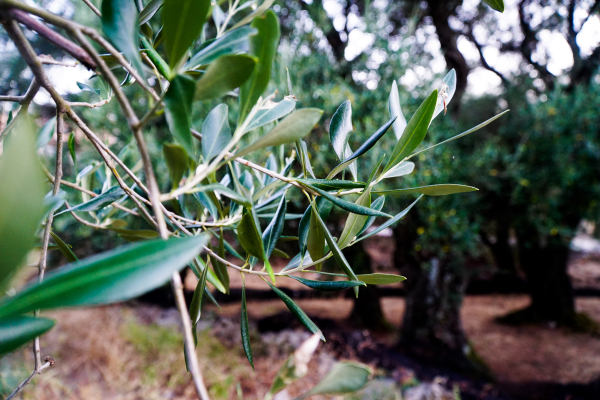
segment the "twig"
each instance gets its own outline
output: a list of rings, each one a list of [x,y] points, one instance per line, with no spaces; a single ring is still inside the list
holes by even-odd
[[[56,60],[51,57],[53,56],[41,54],[38,57],[40,61],[44,64],[54,65],[58,65],[68,67],[75,67],[80,63],[78,62],[69,62]]]
[[[100,11],[88,0],[83,0],[83,1],[98,17],[102,17],[102,15]]]
[[[29,14],[21,10],[12,9],[7,12],[13,18],[37,33],[56,46],[62,49],[79,61],[89,69],[93,70],[96,69],[96,64],[83,49],[64,37],[41,22],[32,18]]]
[[[195,350],[194,340],[192,334],[192,326],[190,317],[187,308],[183,291],[183,287],[179,273],[177,271],[173,273],[172,279],[172,283],[178,309],[181,316],[183,326],[185,343],[185,348],[189,369],[192,375],[195,386],[200,399],[205,400],[210,400],[207,390],[204,384],[202,375]]]
[[[43,370],[54,365],[54,359],[47,357],[48,361],[43,365],[42,365],[38,371],[35,371],[24,381],[6,398],[6,400],[10,400],[14,398],[26,385],[30,383],[33,378],[36,374],[40,374]]]
[[[62,166],[63,144],[62,137],[64,129],[64,113],[62,107],[57,104],[56,107],[56,138],[57,142],[56,149],[56,156],[55,175],[57,178],[54,182],[52,191],[52,195],[55,196],[60,189],[60,182],[63,172]],[[44,277],[45,271],[47,264],[47,254],[51,228],[54,217],[54,212],[50,211],[49,215],[48,215],[42,238],[41,254],[38,266],[38,282],[42,282]],[[41,350],[39,336],[34,339],[35,371],[38,371],[41,365]],[[39,310],[35,310],[36,318],[39,314]]]
[[[108,103],[111,99],[109,98],[95,103],[83,102],[68,102],[69,106],[74,107],[78,107],[78,106],[82,107],[95,108],[100,107]]]

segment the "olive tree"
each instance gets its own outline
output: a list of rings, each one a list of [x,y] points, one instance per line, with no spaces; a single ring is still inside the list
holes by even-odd
[[[4,150],[0,159],[0,313],[0,355],[33,341],[35,370],[8,398],[14,398],[35,376],[55,363],[51,357],[42,358],[40,336],[54,326],[54,320],[38,316],[41,310],[107,304],[132,299],[171,280],[182,323],[187,366],[200,398],[208,398],[195,350],[195,334],[204,301],[215,301],[209,288],[229,293],[229,272],[259,276],[314,336],[284,364],[265,398],[269,398],[306,373],[306,363],[323,333],[296,303],[275,285],[279,279],[293,279],[315,290],[332,291],[352,288],[357,298],[362,286],[397,282],[405,278],[394,274],[355,274],[342,251],[400,221],[416,202],[398,213],[383,212],[383,196],[400,194],[443,195],[477,190],[471,186],[447,184],[385,190],[375,187],[384,180],[404,172],[434,117],[444,110],[449,94],[447,85],[433,91],[407,122],[395,102],[390,108],[391,118],[354,151],[347,143],[351,125],[349,102],[343,104],[333,116],[329,134],[339,162],[323,178],[314,175],[304,139],[320,121],[323,111],[313,108],[297,108],[290,77],[288,94],[279,98],[276,93],[266,94],[279,41],[279,23],[268,0],[260,4],[231,2],[226,13],[208,0],[160,1],[103,0],[100,10],[85,2],[100,19],[103,32],[16,0],[1,0],[0,21],[34,77],[22,96],[1,96],[0,100],[19,103],[19,110],[0,135]],[[37,55],[21,26],[36,33],[95,73],[106,97],[97,103],[73,102],[60,95],[48,77],[44,64],[57,64],[68,68],[71,63]],[[82,225],[135,242],[80,260],[52,228],[55,216],[70,215]],[[126,120],[137,149],[134,165],[126,161],[95,133],[100,127],[90,127],[76,110],[89,109],[103,114],[103,107],[115,103]],[[343,393],[363,387],[371,370],[359,364],[340,363],[316,386],[302,397],[320,393]],[[101,160],[76,171],[75,184],[63,175],[64,142],[76,166],[73,136],[65,140],[71,125],[81,130]],[[56,117],[37,132],[29,113],[32,99],[41,87],[53,100]],[[200,133],[192,129],[192,109],[196,103],[237,96],[235,128],[229,125],[229,106],[220,103],[206,115]],[[281,235],[288,218],[286,194],[294,190],[306,199],[307,208],[300,221],[297,237]],[[14,289],[14,279],[39,236],[41,240],[37,283]],[[395,144],[390,155],[367,170],[359,168],[360,157],[376,146],[393,125]],[[150,153],[146,136],[148,127],[165,116],[172,143],[164,143],[161,155]],[[299,252],[282,271],[275,272],[270,263],[280,241],[297,240]],[[249,362],[253,366],[245,292],[242,286],[241,323],[242,345]],[[190,305],[186,304],[179,271],[188,265],[199,279]],[[341,237],[334,238],[325,221],[334,205],[348,215]],[[332,257],[340,270],[333,281],[309,280],[300,275],[321,271],[321,264]],[[50,172],[35,151],[56,134],[54,173]],[[166,194],[160,190],[152,160],[161,156],[167,165],[171,188]],[[71,263],[46,274],[48,250],[58,248]],[[142,117],[131,102],[132,90],[142,91],[145,107]],[[82,202],[69,205],[64,189],[80,192]],[[90,176],[102,167],[106,172],[100,182]],[[385,219],[374,231],[367,231],[377,218]],[[226,234],[238,238],[235,245],[228,242]],[[266,163],[250,160],[266,155]],[[215,37],[206,38],[209,24]],[[83,90],[95,92],[94,88],[82,85]],[[298,173],[292,170],[297,159]]]

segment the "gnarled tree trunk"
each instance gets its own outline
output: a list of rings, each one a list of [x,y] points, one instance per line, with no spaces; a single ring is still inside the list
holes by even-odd
[[[411,254],[415,237],[413,224],[401,224],[395,231],[396,244],[395,263],[407,279],[404,283],[406,291],[406,308],[402,324],[400,340],[398,346],[402,352],[418,360],[476,375],[489,375],[486,367],[478,362],[475,354],[465,335],[461,321],[460,310],[468,281],[468,274],[466,268],[450,259],[432,258],[428,260],[418,260]]]
[[[353,324],[359,327],[363,327],[373,331],[378,331],[389,330],[391,326],[385,318],[381,305],[379,292],[377,286],[370,285],[365,287],[361,286],[359,290],[359,296],[357,299],[352,292],[354,299],[354,305],[351,313],[349,319]],[[363,245],[364,242],[359,242],[344,252],[347,259],[355,274],[368,274],[373,272],[370,258]]]

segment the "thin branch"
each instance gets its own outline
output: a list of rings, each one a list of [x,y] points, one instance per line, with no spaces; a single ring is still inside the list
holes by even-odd
[[[60,189],[60,182],[63,172],[62,164],[63,146],[62,138],[64,129],[64,113],[62,107],[56,104],[56,138],[57,142],[56,149],[55,175],[57,178],[54,182],[52,192],[55,197]],[[54,212],[50,211],[47,219],[42,238],[41,254],[38,266],[38,282],[42,282],[44,277],[45,271],[47,264],[47,257],[48,247],[51,229],[54,216]],[[35,366],[34,370],[38,372],[41,365],[41,349],[39,336],[34,339],[34,344],[33,348],[35,361]],[[36,318],[39,314],[39,310],[35,310]]]
[[[83,0],[83,1],[98,17],[102,17],[102,15],[98,8],[97,8],[88,0]]]
[[[86,189],[80,186],[75,184],[61,179],[60,184],[74,189],[87,194],[92,197],[96,197],[100,195],[92,191]],[[115,202],[110,204],[112,206],[123,211],[135,216],[139,216],[141,215],[137,212],[121,205],[121,204]],[[43,168],[43,172],[51,183],[55,183],[55,178],[50,173],[50,172]]]
[[[89,69],[93,70],[96,69],[96,64],[83,49],[64,37],[41,22],[32,18],[29,14],[21,10],[16,9],[12,9],[7,12],[8,15],[37,33],[53,44],[66,52],[78,60]]]
[[[182,282],[178,272],[173,272],[172,283],[178,309],[181,316],[183,326],[185,343],[185,351],[187,356],[187,360],[190,372],[193,378],[197,393],[202,400],[210,400],[206,387],[203,381],[202,373],[200,369],[199,364],[195,350],[194,340],[192,334],[192,326],[190,317],[187,308],[184,295]]]
[[[17,394],[21,392],[24,387],[29,384],[36,374],[40,374],[43,370],[54,365],[55,362],[53,358],[47,357],[48,361],[43,365],[42,365],[38,371],[35,371],[24,381],[6,398],[6,400],[10,400],[14,398]]]
[[[110,102],[111,98],[109,98],[95,103],[83,102],[68,102],[69,106],[74,107],[81,107],[94,108],[101,107],[105,105]]]
[[[80,63],[78,62],[71,62],[61,61],[53,59],[51,55],[47,55],[41,54],[38,57],[39,59],[43,64],[56,65],[68,67],[75,67]]]
[[[483,67],[497,75],[502,81],[505,86],[509,84],[508,79],[501,73],[489,64],[485,58],[483,52],[483,45],[478,42],[473,33],[473,28],[472,24],[466,24],[468,28],[466,31],[465,35],[476,47],[478,51],[480,57],[480,61]]]

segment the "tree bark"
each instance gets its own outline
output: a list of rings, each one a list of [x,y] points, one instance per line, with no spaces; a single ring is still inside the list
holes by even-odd
[[[406,222],[395,229],[396,248],[395,263],[407,278],[405,282],[406,296],[406,308],[402,324],[400,340],[398,346],[401,351],[409,356],[436,366],[449,368],[477,376],[490,376],[487,368],[479,361],[464,332],[461,321],[460,309],[468,281],[468,272],[464,266],[455,262],[451,259],[441,259],[434,257],[427,260],[419,260],[411,254],[415,243],[414,226]]]
[[[352,294],[354,301],[354,305],[351,313],[349,319],[353,325],[360,327],[367,328],[372,331],[385,331],[390,330],[391,326],[384,316],[381,305],[378,287],[373,285],[365,286],[361,286],[359,290],[359,298],[355,297],[353,291]],[[345,251],[345,255],[355,274],[366,274],[373,273],[370,257],[363,247],[363,242],[359,242]]]
[[[547,246],[533,245],[522,237],[519,237],[519,260],[521,269],[525,272],[528,281],[531,300],[531,305],[525,309],[509,314],[501,319],[503,322],[517,324],[543,322],[553,322],[560,326],[576,327],[579,320],[575,311],[573,288],[567,271],[568,267],[569,248],[567,244],[561,244],[559,240],[555,240]]]

